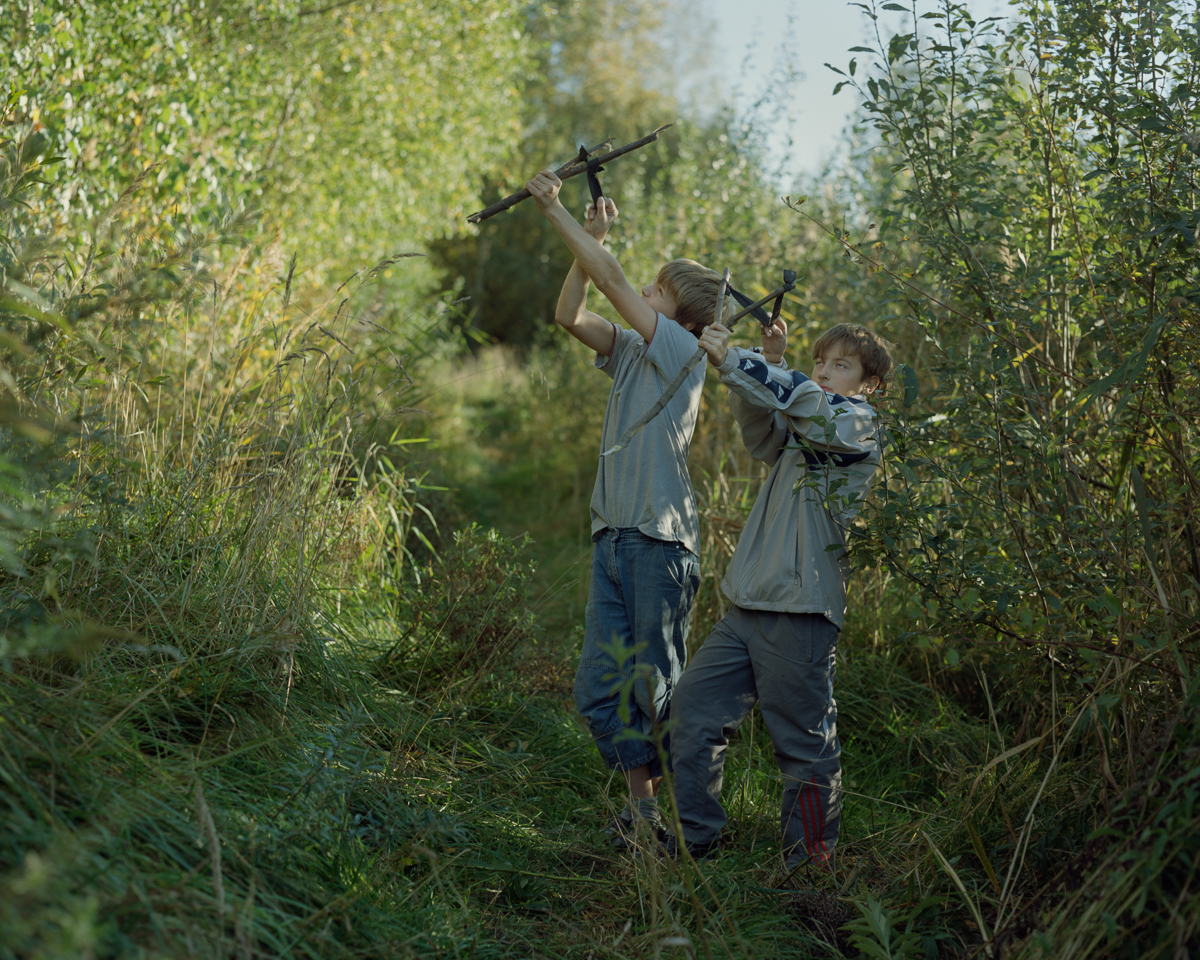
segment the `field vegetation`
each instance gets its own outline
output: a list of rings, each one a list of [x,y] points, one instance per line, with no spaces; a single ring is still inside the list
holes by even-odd
[[[253,957],[1172,958],[1200,952],[1200,442],[1200,220],[1200,8],[1184,0],[1018,0],[1007,20],[982,19],[968,3],[913,1],[908,27],[835,60],[831,82],[860,105],[841,160],[814,182],[779,187],[759,116],[719,105],[701,69],[705,38],[667,1],[197,0],[0,0],[0,911],[0,958]],[[856,567],[837,680],[848,803],[834,876],[782,870],[776,837],[777,771],[762,721],[753,713],[732,747],[724,796],[734,819],[720,860],[677,864],[612,852],[599,830],[623,798],[575,716],[570,691],[586,592],[588,506],[607,382],[548,322],[569,260],[529,203],[475,229],[464,218],[585,143],[632,140],[669,121],[663,141],[612,164],[603,181],[623,211],[611,245],[634,280],[676,255],[731,268],[741,290],[766,292],[791,267],[803,284],[786,309],[794,367],[817,332],[838,321],[870,322],[904,361],[880,406],[890,440],[882,476],[853,533]],[[690,460],[702,515],[704,580],[691,631],[697,645],[725,608],[718,584],[764,471],[746,456],[711,376]],[[765,91],[763,111],[788,97],[786,85]]]

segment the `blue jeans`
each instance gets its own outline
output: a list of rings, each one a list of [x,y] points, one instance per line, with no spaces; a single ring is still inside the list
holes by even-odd
[[[629,770],[648,764],[654,777],[662,773],[653,729],[667,720],[671,694],[686,664],[686,642],[690,610],[699,585],[699,559],[679,542],[654,539],[635,528],[606,528],[595,543],[582,653],[573,688],[577,707],[588,724],[603,760],[613,769]],[[622,717],[622,697],[627,701],[627,719]]]

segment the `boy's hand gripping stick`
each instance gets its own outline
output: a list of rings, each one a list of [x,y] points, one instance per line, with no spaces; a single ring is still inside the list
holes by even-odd
[[[725,295],[727,290],[732,293],[739,302],[745,304],[743,309],[726,321],[725,325],[731,328],[738,320],[753,313],[763,326],[771,326],[780,315],[784,295],[794,289],[796,284],[796,272],[786,269],[783,274],[784,284],[765,297],[754,302],[733,290],[728,283],[732,272],[726,267],[723,276],[723,281],[716,308],[716,322],[721,322]],[[707,353],[700,347],[667,385],[655,404],[619,438],[617,442],[600,456],[607,457],[624,448],[639,431],[662,411],[697,365],[705,359]],[[774,299],[771,317],[767,316],[760,308]]]

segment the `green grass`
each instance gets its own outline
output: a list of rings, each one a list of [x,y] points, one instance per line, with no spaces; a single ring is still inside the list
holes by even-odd
[[[842,697],[857,706],[862,729],[847,738],[847,769],[859,788],[848,804],[844,866],[837,878],[784,877],[778,862],[777,805],[780,786],[761,720],[749,720],[730,752],[726,798],[732,816],[729,849],[714,863],[672,865],[612,852],[599,830],[623,800],[621,787],[599,760],[568,696],[574,649],[524,649],[483,666],[475,680],[397,690],[378,678],[380,638],[358,641],[356,627],[385,621],[384,610],[342,598],[339,639],[302,638],[288,651],[291,661],[250,646],[186,657],[119,649],[51,665],[11,665],[2,688],[0,771],[6,785],[2,924],[4,957],[228,956],[347,957],[369,956],[558,957],[687,955],[722,957],[811,957],[823,932],[794,913],[798,888],[836,893],[840,883],[857,890],[880,837],[899,832],[913,810],[930,800],[889,766],[916,730],[929,732],[939,719],[936,697],[918,685],[872,713],[871,675],[847,670]]]

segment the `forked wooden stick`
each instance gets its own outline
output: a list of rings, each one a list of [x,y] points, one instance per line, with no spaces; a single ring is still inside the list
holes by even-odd
[[[667,385],[657,401],[644,416],[631,426],[619,440],[610,448],[602,453],[601,457],[607,457],[624,448],[640,430],[663,410],[695,367],[704,360],[707,354],[703,348],[699,348]],[[730,268],[726,268],[723,275],[723,281],[716,308],[716,322],[722,322],[729,327],[756,309],[794,289],[796,282],[790,281],[773,291],[765,297],[746,307],[726,321],[721,320],[724,298],[731,274]]]
[[[530,192],[524,187],[518,191],[486,208],[467,217],[470,223],[477,224],[497,214],[505,211],[531,196]],[[603,164],[629,153],[658,139],[660,133],[674,124],[664,124],[645,137],[595,158],[588,157],[599,164]],[[563,180],[586,173],[589,166],[574,159],[555,171],[556,176]]]

